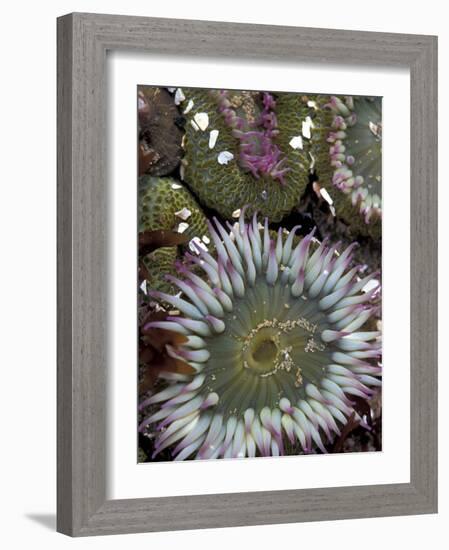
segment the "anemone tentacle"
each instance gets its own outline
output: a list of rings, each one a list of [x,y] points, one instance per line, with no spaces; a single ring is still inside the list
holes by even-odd
[[[141,425],[142,430],[151,425],[156,434],[154,455],[169,447],[176,460],[278,455],[286,454],[286,445],[296,445],[301,453],[324,452],[352,415],[364,424],[352,406],[354,397],[371,398],[381,384],[381,333],[367,326],[380,298],[380,288],[363,291],[368,278],[360,279],[356,269],[349,269],[353,246],[338,254],[337,247],[317,242],[312,232],[293,246],[292,232],[284,237],[282,230],[274,240],[266,224],[261,230],[256,215],[250,223],[244,221],[245,212],[243,208],[238,222],[229,232],[215,219],[209,229],[215,244],[215,256],[202,250],[194,269],[203,268],[204,277],[197,286],[187,264],[170,282],[181,291],[175,296],[153,291],[150,295],[178,309],[180,314],[147,325],[183,334],[188,338],[177,346],[167,345],[167,352],[189,363],[197,373],[168,382],[166,387],[145,402],[145,407],[152,406],[151,414]]]

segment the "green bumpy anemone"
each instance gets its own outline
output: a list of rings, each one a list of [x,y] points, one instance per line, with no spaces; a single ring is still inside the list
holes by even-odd
[[[382,123],[381,98],[362,97],[310,96],[312,122],[311,153],[314,159],[314,168],[320,184],[327,187],[333,202],[337,215],[346,221],[356,232],[378,239],[381,234],[382,159]]]
[[[160,177],[142,176],[139,180],[139,232],[145,231],[168,230],[185,234],[190,239],[203,236],[208,234],[206,218],[201,208],[187,189],[178,181],[169,177]]]
[[[145,268],[145,278],[149,283],[152,289],[162,291],[172,291],[173,286],[166,281],[165,277],[167,273],[175,274],[174,266],[177,258],[177,247],[173,246],[161,247],[143,256],[142,263]]]
[[[302,138],[302,124],[307,113],[306,107],[298,94],[283,93],[276,96],[266,93],[184,89],[181,109],[186,119],[186,132],[184,140],[183,178],[204,205],[215,210],[222,216],[229,219],[243,204],[248,206],[247,215],[257,211],[262,215],[268,215],[271,222],[278,222],[298,204],[308,182],[310,159]]]
[[[139,180],[139,232],[164,230],[184,234],[189,241],[193,240],[201,245],[201,239],[209,243],[207,223],[204,213],[191,194],[179,181],[169,177],[162,177],[142,176]],[[175,272],[174,264],[178,254],[177,247],[173,246],[163,246],[145,255],[141,260],[146,270],[147,279],[152,289],[169,290],[173,287],[164,278],[166,274]]]

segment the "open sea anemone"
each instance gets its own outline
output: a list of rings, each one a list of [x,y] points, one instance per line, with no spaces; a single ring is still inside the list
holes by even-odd
[[[316,96],[313,102],[314,108],[313,118],[312,153],[315,157],[317,175],[321,185],[329,184],[331,193],[337,213],[364,234],[370,234],[376,238],[380,236],[381,201],[382,191],[382,130],[381,97],[360,97]],[[338,189],[341,193],[331,192]]]
[[[182,161],[182,177],[198,197],[201,203],[219,212],[222,217],[230,219],[235,211],[243,204],[248,204],[251,212],[258,211],[263,216],[268,215],[271,222],[278,222],[297,205],[308,183],[310,159],[302,138],[302,124],[308,110],[298,94],[288,93],[277,94],[242,91],[183,89],[180,107],[186,119],[184,141],[185,156]]]
[[[148,323],[146,329],[163,329],[184,335],[187,339],[182,345],[166,345],[169,355],[186,362],[196,370],[194,375],[170,375],[166,387],[140,404],[142,409],[152,414],[141,423],[142,432],[149,428],[155,435],[153,459],[164,449],[170,449],[175,460],[265,456],[300,453],[326,452],[326,447],[350,420],[364,421],[355,411],[351,397],[370,398],[381,384],[380,377],[381,334],[366,327],[379,306],[379,287],[363,290],[375,274],[359,279],[357,266],[349,270],[354,243],[339,254],[337,248],[315,240],[312,232],[299,240],[295,236],[298,226],[288,233],[280,229],[275,239],[271,238],[267,220],[260,227],[255,213],[251,222],[245,223],[243,208],[239,222],[227,230],[216,220],[208,227],[215,246],[215,256],[200,248],[197,255],[187,254],[186,263],[178,265],[179,277],[168,276],[180,291],[176,296],[153,291],[149,294],[180,312],[164,320]],[[199,266],[204,270],[205,279],[194,273]]]
[[[382,133],[381,104],[380,98],[359,97],[355,98],[347,97],[343,100],[333,95],[328,105],[335,114],[333,125],[335,131],[330,133],[327,140],[330,144],[330,151],[331,163],[335,168],[332,180],[333,185],[350,195],[354,205],[358,205],[360,212],[367,223],[381,215],[381,187],[382,165],[381,145]]]

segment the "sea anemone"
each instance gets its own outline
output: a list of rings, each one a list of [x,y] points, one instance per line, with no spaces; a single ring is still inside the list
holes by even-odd
[[[360,279],[357,266],[349,270],[354,243],[339,254],[336,247],[316,242],[313,231],[301,239],[296,237],[297,226],[289,233],[279,229],[276,239],[271,239],[266,218],[264,227],[260,226],[255,213],[251,222],[245,223],[243,208],[238,222],[227,231],[217,219],[208,228],[215,246],[215,255],[199,248],[197,255],[187,253],[185,263],[178,265],[179,277],[167,277],[180,290],[176,296],[150,290],[151,297],[169,305],[178,312],[165,320],[148,323],[145,329],[163,329],[186,336],[185,344],[165,346],[171,356],[185,361],[195,369],[195,376],[172,375],[165,387],[141,403],[141,410],[151,414],[141,424],[141,430],[155,434],[153,460],[163,449],[171,449],[174,460],[263,456],[323,452],[350,419],[365,423],[354,409],[352,398],[371,398],[380,385],[381,332],[370,330],[369,321],[379,306],[379,287],[366,289],[367,284],[376,274]],[[199,266],[204,270],[204,279],[194,272]]]
[[[354,227],[358,232],[378,238],[380,233],[382,182],[382,128],[381,97],[361,97],[315,96],[311,102],[313,106],[313,125],[311,145],[311,152],[315,159],[315,171],[321,185],[327,185],[337,214]]]
[[[353,205],[357,205],[366,223],[381,216],[382,138],[381,98],[357,97],[347,97],[343,100],[337,97],[332,96],[328,105],[335,115],[333,121],[334,131],[330,132],[327,140],[330,145],[329,149],[331,164],[335,169],[331,183],[346,194],[350,194]]]
[[[172,289],[172,285],[165,280],[165,273],[175,273],[174,263],[177,257],[186,249],[196,250],[196,246],[205,246],[210,240],[205,216],[201,208],[188,190],[181,182],[169,177],[162,177],[142,176],[139,180],[139,240],[140,248],[139,253],[142,278],[146,280],[151,288],[166,291]]]
[[[163,230],[174,231],[185,235],[190,239],[196,238],[200,239],[208,233],[205,215],[193,196],[183,184],[173,178],[167,177],[162,178],[147,176],[142,176],[139,180],[139,232]]]
[[[276,96],[270,93],[183,89],[181,107],[186,120],[186,132],[183,142],[185,153],[182,163],[181,176],[198,197],[201,203],[219,212],[222,217],[230,219],[241,204],[248,204],[249,214],[257,210],[262,215],[268,215],[273,222],[279,221],[297,205],[308,183],[310,159],[302,138],[303,121],[307,110],[298,94],[282,93]]]
[[[156,290],[168,291],[172,291],[173,287],[166,279],[166,273],[175,274],[175,264],[177,257],[177,246],[168,246],[159,248],[142,256],[140,260],[140,273],[142,281],[141,286],[142,291],[149,287]],[[147,282],[142,286],[143,281]]]
[[[139,86],[138,93],[139,153],[139,175],[148,174],[155,176],[162,176],[171,173],[179,164],[182,154],[181,142],[183,133],[178,125],[179,113],[171,95],[165,89],[147,86]]]
[[[273,96],[266,92],[262,94],[262,100],[263,108],[254,113],[256,106],[253,93],[241,94],[241,105],[235,103],[235,95],[225,90],[214,93],[217,98],[218,110],[224,117],[226,123],[232,130],[233,136],[239,140],[239,146],[238,161],[241,168],[250,173],[257,179],[266,176],[278,181],[285,186],[285,176],[290,169],[287,163],[287,159],[282,153],[274,139],[279,133],[277,118],[275,112],[276,102]]]

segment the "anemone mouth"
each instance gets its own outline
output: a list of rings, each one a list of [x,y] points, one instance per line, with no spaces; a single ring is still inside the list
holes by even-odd
[[[280,148],[275,142],[275,138],[279,132],[277,118],[274,110],[276,102],[272,94],[266,92],[260,95],[250,92],[231,93],[223,90],[219,92],[211,92],[218,99],[218,109],[239,144],[239,166],[245,171],[251,173],[254,178],[270,177],[285,185],[285,175],[289,170],[287,158],[283,155]]]
[[[352,414],[362,423],[347,395],[370,398],[379,384],[381,345],[379,332],[362,329],[376,309],[372,299],[378,297],[379,287],[363,292],[364,287],[376,274],[360,279],[357,267],[348,270],[353,246],[338,254],[336,246],[328,247],[326,242],[317,243],[312,232],[293,247],[296,227],[286,237],[280,229],[276,239],[271,239],[267,219],[262,233],[255,215],[251,224],[245,224],[243,208],[239,222],[228,231],[217,221],[208,228],[215,245],[216,257],[199,248],[198,255],[185,255],[189,264],[179,270],[183,278],[169,277],[170,282],[177,286],[182,294],[174,296],[154,291],[149,295],[177,308],[179,314],[164,321],[149,323],[148,328],[162,328],[186,335],[185,343],[176,346],[166,345],[168,354],[185,361],[195,369],[196,375],[172,375],[166,388],[151,397],[145,405],[161,405],[141,426],[156,425],[155,457],[162,449],[174,445],[173,454],[176,460],[188,458],[220,458],[284,454],[285,438],[301,447],[303,452],[326,451],[323,441],[331,441]],[[192,268],[203,268],[207,282],[196,274]]]
[[[205,339],[210,358],[204,366],[205,384],[209,392],[215,392],[221,396],[216,408],[227,418],[232,414],[242,414],[248,407],[260,412],[264,406],[278,407],[282,397],[295,401],[304,391],[304,382],[319,383],[329,361],[329,347],[321,341],[320,334],[328,326],[319,311],[317,301],[305,298],[299,299],[292,298],[289,281],[270,286],[263,277],[257,277],[254,286],[247,289],[244,297],[235,299],[232,310],[223,317],[226,329],[214,338]]]

